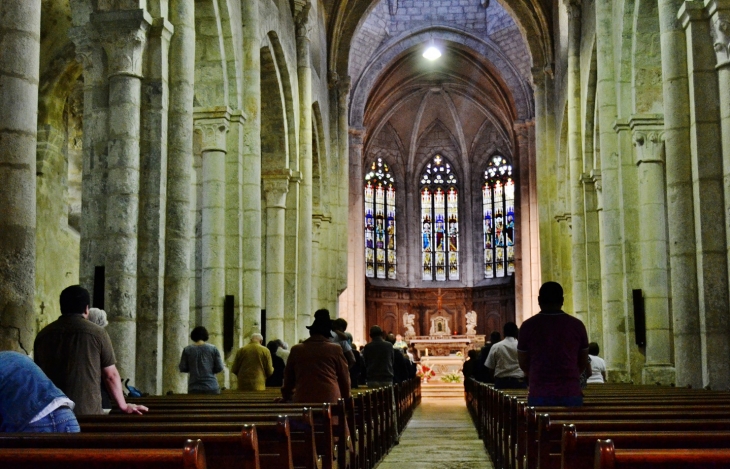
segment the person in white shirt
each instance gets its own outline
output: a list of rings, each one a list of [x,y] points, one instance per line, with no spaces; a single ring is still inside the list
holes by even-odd
[[[589,345],[589,355],[592,374],[587,380],[587,383],[598,383],[603,384],[606,380],[606,366],[604,360],[598,356],[599,352],[599,345],[595,342],[591,342]]]
[[[517,341],[519,329],[517,325],[513,322],[506,322],[503,328],[504,339],[492,346],[486,359],[485,366],[493,371],[495,388],[498,389],[523,389],[527,387],[524,373],[519,365],[518,358]]]

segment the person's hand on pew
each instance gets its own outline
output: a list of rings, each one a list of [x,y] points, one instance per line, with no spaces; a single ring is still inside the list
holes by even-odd
[[[136,414],[141,415],[149,410],[146,406],[142,405],[138,405],[130,403],[126,403],[124,408],[119,407],[121,411],[127,414]]]
[[[273,402],[276,403],[287,403],[291,401],[285,399],[282,397],[276,397]]]

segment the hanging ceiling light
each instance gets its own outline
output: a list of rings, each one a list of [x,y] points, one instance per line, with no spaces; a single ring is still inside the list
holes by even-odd
[[[437,48],[433,39],[429,43],[429,44],[426,48],[423,53],[423,57],[428,60],[432,61],[436,60],[441,57],[442,54],[438,47]]]

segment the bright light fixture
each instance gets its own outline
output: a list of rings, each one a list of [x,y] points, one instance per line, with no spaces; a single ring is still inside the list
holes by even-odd
[[[428,47],[427,47],[423,53],[423,57],[427,59],[428,60],[433,61],[441,57],[442,54],[440,50],[433,44],[432,44]]]

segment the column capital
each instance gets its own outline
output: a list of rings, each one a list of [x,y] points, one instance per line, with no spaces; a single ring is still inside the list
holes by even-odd
[[[286,209],[286,195],[289,189],[289,182],[292,174],[290,170],[281,170],[281,171],[264,174],[262,176],[262,185],[266,201],[267,208],[277,208]]]
[[[309,27],[309,15],[312,5],[310,0],[294,0],[294,20],[296,33],[296,37],[305,39],[308,37]]]
[[[633,143],[636,148],[636,164],[640,165],[643,163],[664,163],[664,123],[663,116],[659,114],[638,114],[631,117],[629,121],[632,132]]]
[[[303,178],[302,173],[299,171],[291,171],[291,174],[289,178],[289,183],[292,184],[298,184],[302,182]]]
[[[95,28],[101,44],[106,52],[108,59],[108,76],[126,75],[142,78],[143,57],[148,31],[153,22],[151,16],[143,9],[131,10],[97,12],[91,15],[91,23]]]
[[[582,0],[563,0],[563,2],[566,7],[569,19],[580,19],[581,15],[582,5]]]
[[[193,113],[194,123],[194,131],[202,136],[201,146],[201,151],[218,151],[227,152],[226,135],[229,129],[230,123],[230,110],[224,106],[219,107],[203,108],[196,108]]]
[[[530,128],[534,126],[534,121],[518,121],[513,124],[513,127],[518,143],[523,144],[529,137]]]
[[[163,18],[155,18],[152,22],[152,24],[148,34],[152,37],[160,37],[168,42],[174,32],[174,26],[167,19]]]
[[[713,40],[713,47],[715,51],[717,60],[716,68],[721,68],[730,65],[730,1],[726,0],[705,0],[707,14],[709,15],[711,24],[710,32]]]
[[[365,129],[361,128],[350,127],[348,130],[350,142],[350,146],[362,146],[363,144]]]
[[[619,119],[615,121],[614,120],[613,126],[614,132],[619,133],[623,131],[629,131],[630,129],[629,121],[626,119]]]
[[[533,87],[536,88],[544,88],[546,77],[545,69],[540,67],[532,67],[531,71]]]
[[[682,27],[686,29],[690,24],[692,22],[704,20],[708,18],[706,9],[703,2],[699,0],[686,0],[681,6],[676,17],[680,20]]]

